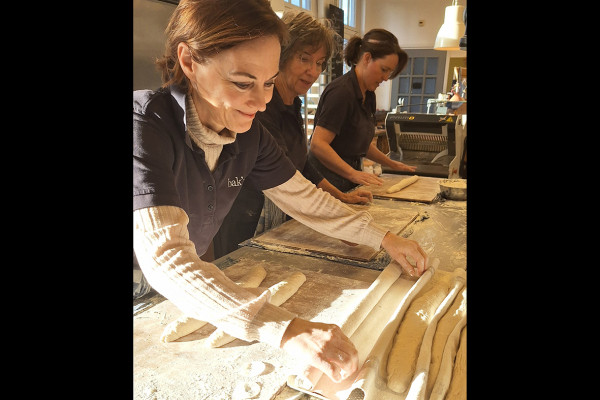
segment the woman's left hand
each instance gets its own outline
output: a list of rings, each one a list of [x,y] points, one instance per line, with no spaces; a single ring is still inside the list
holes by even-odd
[[[403,269],[410,275],[415,277],[419,277],[423,274],[427,267],[428,255],[420,246],[416,241],[409,239],[403,238],[388,231],[381,244],[382,246],[394,260],[398,262]],[[414,265],[406,258],[408,257],[412,258]]]
[[[390,166],[391,169],[399,171],[404,171],[415,172],[417,167],[415,166],[411,166],[398,161],[393,161],[393,162]]]
[[[373,201],[372,192],[360,189],[355,190],[347,193],[343,193],[343,196],[339,199],[345,203],[354,204],[365,204]]]

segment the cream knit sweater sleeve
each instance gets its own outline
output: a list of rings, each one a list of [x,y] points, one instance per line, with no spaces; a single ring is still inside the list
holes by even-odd
[[[152,287],[175,304],[185,314],[194,318],[208,322],[231,335],[247,341],[257,340],[279,348],[282,336],[290,322],[296,315],[284,309],[268,303],[270,293],[267,289],[258,296],[234,283],[215,265],[201,260],[197,254],[194,244],[190,241],[187,226],[189,220],[187,214],[180,208],[173,206],[159,206],[141,209],[134,211],[134,248],[138,262],[146,278]]]
[[[255,340],[279,347],[283,334],[296,315],[284,309],[268,303],[270,295],[268,289],[258,296],[234,283],[216,265],[201,260],[197,254],[194,244],[190,241],[187,226],[189,219],[183,210],[174,206],[157,206],[134,211],[134,249],[141,269],[152,287],[175,304],[186,315],[208,322],[235,337],[249,341]],[[263,192],[286,213],[306,225],[326,235],[379,249],[387,230],[376,224],[368,212],[357,212],[307,180],[298,171],[291,179],[280,185]]]
[[[296,171],[292,178],[280,185],[262,192],[284,212],[305,225],[325,235],[354,243],[367,245],[377,250],[380,249],[381,243],[388,230],[375,223],[371,215],[365,211],[356,212],[347,205],[308,181],[300,172]]]

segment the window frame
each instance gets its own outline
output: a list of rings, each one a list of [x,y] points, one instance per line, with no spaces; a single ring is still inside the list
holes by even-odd
[[[284,8],[292,9],[296,9],[306,11],[313,12],[316,8],[317,4],[317,0],[297,0],[299,1],[301,5],[307,3],[308,3],[309,7],[310,8],[306,8],[302,6],[297,6],[291,3],[292,0],[283,0],[284,2]]]

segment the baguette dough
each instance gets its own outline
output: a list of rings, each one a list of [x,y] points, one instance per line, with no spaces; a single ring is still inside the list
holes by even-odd
[[[370,286],[365,293],[345,319],[340,325],[342,332],[349,338],[353,339],[355,333],[363,322],[374,309],[381,299],[403,273],[403,269],[396,261],[392,261],[380,274],[377,278]],[[306,390],[312,390],[322,377],[323,372],[315,367],[308,365],[298,375],[291,375],[288,379],[288,385],[292,387],[297,387]],[[439,258],[434,258],[426,271],[411,288],[405,300],[408,305],[416,295],[426,286],[438,267],[440,262]],[[363,348],[363,343],[355,343],[359,354],[359,363],[363,358],[361,354]]]
[[[442,357],[446,346],[452,346],[454,341],[455,350],[459,342],[450,338],[451,333],[466,315],[466,287],[461,292],[455,299],[452,305],[445,315],[439,320],[433,341],[431,355],[429,370],[429,376],[427,381],[426,398],[430,397],[434,385],[437,379],[441,364]]]
[[[195,331],[204,326],[207,322],[183,315],[166,326],[160,338],[161,342],[165,343],[174,341]],[[253,266],[250,270],[237,284],[245,288],[257,288],[266,276],[266,270],[261,266]]]
[[[250,271],[245,275],[236,283],[242,287],[247,288],[257,288],[266,276],[266,270],[261,266],[255,266],[250,269]]]
[[[407,310],[399,327],[388,357],[387,370],[387,387],[398,393],[404,393],[409,387],[414,374],[415,366],[424,334],[439,305],[449,293],[452,275],[437,272],[414,300]]]
[[[460,344],[457,353],[452,374],[452,378],[445,400],[455,400],[466,399],[466,349],[467,345],[466,332],[466,326],[462,331],[460,339]]]
[[[271,294],[269,303],[279,306],[289,299],[300,287],[306,280],[305,275],[298,271],[292,274],[284,280],[268,288]],[[228,334],[221,329],[216,329],[205,341],[205,347],[220,347],[236,339],[235,337]]]
[[[456,268],[452,274],[452,285],[449,293],[435,311],[434,315],[428,324],[421,343],[419,353],[415,365],[412,380],[406,400],[422,400],[426,399],[426,390],[429,377],[433,341],[438,329],[438,324],[443,316],[445,316],[465,284],[466,278],[466,273],[464,269],[460,268]]]
[[[443,400],[452,380],[452,371],[462,332],[466,326],[466,317],[465,315],[452,331],[447,340],[443,353],[438,374],[432,389],[429,400]]]
[[[420,178],[416,175],[413,176],[408,178],[406,178],[402,180],[396,184],[390,187],[385,191],[388,193],[392,193],[397,192],[406,187],[414,183]]]

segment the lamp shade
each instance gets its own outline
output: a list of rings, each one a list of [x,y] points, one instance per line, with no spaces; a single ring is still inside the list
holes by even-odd
[[[444,22],[440,28],[437,35],[434,46],[434,50],[460,50],[459,40],[464,35],[466,27],[462,20],[463,18],[464,6],[458,5],[456,0],[454,0],[452,5],[445,8],[445,17]]]

